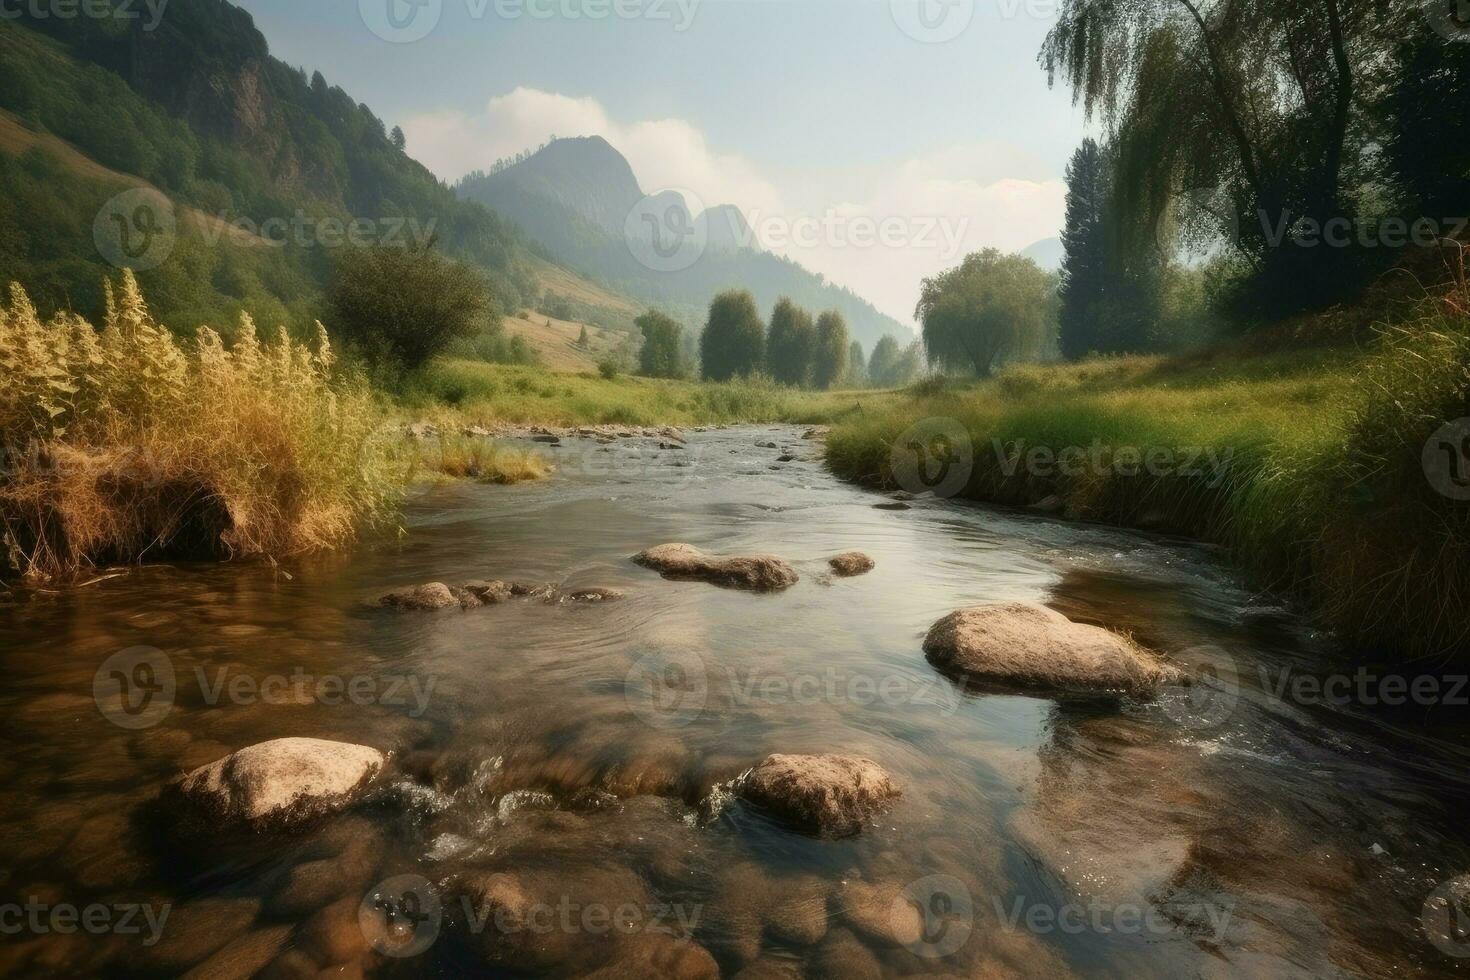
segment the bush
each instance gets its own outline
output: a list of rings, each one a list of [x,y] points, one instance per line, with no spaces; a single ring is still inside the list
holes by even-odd
[[[446,258],[428,248],[376,246],[345,251],[339,260],[329,299],[329,319],[340,338],[358,349],[375,367],[412,372],[448,349],[454,340],[471,337],[481,330],[493,308],[488,287],[475,268]]]
[[[8,463],[0,473],[0,523],[3,527],[4,563],[34,578],[57,578],[98,563],[141,560],[145,555],[197,557],[280,556],[337,546],[352,538],[359,526],[383,516],[394,502],[399,481],[388,452],[377,434],[380,416],[362,384],[332,377],[333,351],[320,324],[315,349],[293,342],[282,331],[274,343],[260,343],[251,319],[244,315],[230,349],[211,328],[199,328],[196,341],[182,345],[153,320],[132,274],[125,271],[117,289],[106,286],[107,315],[101,332],[76,316],[62,313],[43,325],[24,290],[12,284],[10,304],[0,306],[0,366],[8,382],[0,389],[0,438]]]
[[[606,380],[614,380],[619,376],[621,369],[617,362],[612,360],[604,360],[598,363],[599,375]]]

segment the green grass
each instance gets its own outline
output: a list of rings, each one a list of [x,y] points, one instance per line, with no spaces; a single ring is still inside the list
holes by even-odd
[[[446,415],[463,424],[506,422],[574,425],[613,424],[645,426],[741,423],[825,423],[879,409],[898,399],[897,393],[876,391],[802,392],[759,380],[724,383],[661,380],[622,375],[608,379],[596,374],[555,374],[536,367],[491,364],[466,360],[447,359],[432,364],[401,398],[406,411],[431,420]]]
[[[955,387],[927,385],[877,411],[841,420],[828,438],[828,464],[840,476],[878,486],[896,486],[894,443],[912,444],[912,427],[931,419],[955,419],[970,436],[974,464],[962,496],[1023,507],[1056,495],[1068,517],[1175,532],[1225,544],[1268,584],[1298,592],[1349,647],[1361,653],[1446,659],[1462,654],[1470,640],[1470,506],[1439,494],[1426,477],[1421,455],[1430,436],[1445,422],[1470,416],[1470,323],[1462,297],[1427,307],[1416,320],[1383,332],[1374,350],[1295,351],[1245,357],[1232,350],[1180,358],[1111,358],[1071,365],[1015,367],[987,382]],[[1072,472],[1031,465],[1024,453],[1039,448],[1054,454],[1069,446],[1083,450]],[[1133,466],[1128,450],[1161,453],[1152,473]]]

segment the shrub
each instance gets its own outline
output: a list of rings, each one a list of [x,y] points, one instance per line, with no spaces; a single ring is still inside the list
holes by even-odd
[[[489,290],[479,273],[468,265],[445,258],[429,248],[375,246],[345,251],[339,260],[329,300],[329,319],[340,338],[358,349],[379,368],[413,371],[447,350],[454,340],[471,337],[480,331],[492,309]]]
[[[599,373],[602,378],[606,380],[615,380],[619,375],[621,369],[617,362],[610,359],[599,362],[598,367]]]
[[[290,341],[283,329],[274,343],[260,343],[251,319],[244,315],[230,349],[213,329],[200,328],[195,341],[182,345],[152,318],[132,274],[125,271],[116,290],[107,283],[105,325],[100,332],[78,317],[63,313],[42,324],[24,290],[12,284],[10,304],[0,304],[0,362],[8,383],[0,388],[0,437],[8,463],[0,473],[0,514],[6,564],[34,578],[72,574],[88,565],[163,555],[190,557],[280,556],[341,545],[353,537],[359,526],[382,516],[395,502],[398,474],[378,431],[379,413],[362,383],[333,378],[333,350],[319,323],[314,348]]]

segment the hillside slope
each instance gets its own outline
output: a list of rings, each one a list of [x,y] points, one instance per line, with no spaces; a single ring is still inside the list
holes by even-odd
[[[158,267],[139,269],[139,278],[165,321],[185,331],[202,322],[229,324],[243,307],[264,322],[302,322],[317,314],[340,242],[315,231],[325,219],[366,222],[370,242],[410,233],[482,268],[502,309],[511,312],[539,303],[550,288],[582,295],[620,325],[632,304],[554,265],[500,216],[455,194],[393,143],[382,121],[340,89],[274,59],[249,14],[222,0],[174,0],[158,30],[147,34],[125,22],[35,17],[26,12],[0,24],[0,109],[6,112],[0,139],[0,261],[7,277],[26,282],[42,310],[70,307],[92,317],[100,313],[100,279],[113,269],[98,251],[93,225],[120,188],[154,187],[173,202],[180,216],[178,241]],[[292,230],[274,235],[276,248],[252,248],[250,231],[273,223]]]

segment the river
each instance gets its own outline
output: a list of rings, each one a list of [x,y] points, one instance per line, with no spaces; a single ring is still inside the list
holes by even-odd
[[[1470,951],[1453,903],[1426,902],[1439,886],[1470,870],[1464,714],[1447,688],[1436,709],[1333,703],[1297,683],[1330,674],[1331,647],[1278,599],[1252,591],[1215,550],[1193,543],[947,501],[896,502],[831,478],[800,429],[747,427],[693,434],[686,450],[642,440],[565,442],[552,480],[509,488],[450,482],[417,492],[403,513],[404,530],[336,556],[286,564],[147,567],[75,589],[0,597],[3,719],[11,747],[0,759],[0,963],[10,975],[234,975],[265,967],[270,975],[570,975],[599,966],[611,947],[602,904],[636,919],[632,931],[697,942],[728,976],[908,975],[1185,977],[1456,976]],[[1044,601],[1073,618],[1122,631],[1209,678],[1151,701],[1085,704],[962,689],[928,665],[920,647],[929,625],[958,607],[1005,600]],[[247,745],[287,735],[360,742],[393,752],[389,784],[352,811],[296,835],[184,837],[154,801],[170,779]],[[729,796],[728,783],[771,752],[858,754],[882,764],[904,792],[895,806],[857,837],[826,841],[795,833]],[[453,897],[457,881],[493,871],[516,875],[562,897],[523,958],[489,962]],[[371,609],[370,600],[396,586],[493,578],[620,589],[625,599],[590,605],[523,602],[429,615]],[[765,596],[661,578],[628,560],[638,550],[673,540],[721,553],[776,552],[797,566],[801,583]],[[358,911],[401,881],[420,882],[422,949],[384,944]],[[156,664],[154,700],[140,716],[95,693],[118,654]],[[853,548],[873,556],[877,569],[859,578],[828,579],[824,559]],[[918,934],[902,927],[905,901],[922,917]],[[96,918],[66,930],[65,907]]]

